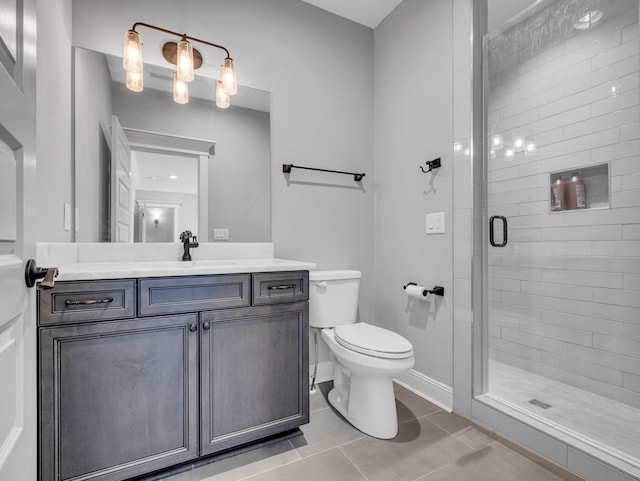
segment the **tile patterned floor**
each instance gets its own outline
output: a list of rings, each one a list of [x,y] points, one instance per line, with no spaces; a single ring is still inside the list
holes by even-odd
[[[323,383],[311,398],[311,423],[302,427],[304,435],[253,450],[167,478],[166,481],[408,481],[558,481],[563,480],[578,481],[578,478],[521,454],[472,425],[461,417],[446,412],[402,387],[397,386],[395,391],[399,422],[399,435],[391,440],[380,440],[365,435],[354,428],[330,407],[326,399],[331,383]]]
[[[591,440],[597,444],[601,444],[629,458],[635,458],[636,464],[640,466],[640,409],[600,396],[494,360],[489,360],[489,392],[501,399],[507,401],[525,411],[541,417],[570,431]],[[550,408],[544,409],[529,403],[530,399],[537,399],[549,404]]]

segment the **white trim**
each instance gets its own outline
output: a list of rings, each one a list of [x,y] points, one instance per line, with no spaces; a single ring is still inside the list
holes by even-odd
[[[411,369],[405,374],[394,380],[397,383],[421,397],[433,403],[449,413],[453,412],[453,390],[452,388],[413,369]]]

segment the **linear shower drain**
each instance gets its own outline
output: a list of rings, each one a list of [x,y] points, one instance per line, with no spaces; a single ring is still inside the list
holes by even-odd
[[[528,402],[543,409],[548,409],[552,407],[552,405],[541,401],[537,399],[530,399]]]

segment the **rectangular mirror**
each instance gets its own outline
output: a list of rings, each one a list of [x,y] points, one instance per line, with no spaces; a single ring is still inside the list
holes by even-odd
[[[189,85],[189,103],[179,105],[172,100],[173,70],[145,64],[143,92],[133,92],[124,87],[125,75],[120,58],[76,47],[74,51],[75,183],[76,242],[178,242],[179,232],[190,230],[203,242],[225,241],[238,242],[270,242],[270,96],[268,92],[239,86],[237,95],[231,98],[231,107],[222,110],[215,106],[215,80],[199,76]]]

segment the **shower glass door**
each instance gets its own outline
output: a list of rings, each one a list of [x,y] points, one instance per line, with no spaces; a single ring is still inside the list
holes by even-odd
[[[538,2],[484,38],[485,180],[487,224],[485,347],[485,396],[508,411],[516,411],[581,442],[596,446],[633,466],[640,466],[640,153],[638,0],[561,0]]]

